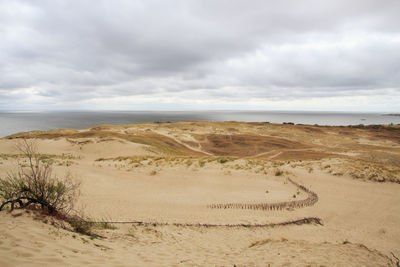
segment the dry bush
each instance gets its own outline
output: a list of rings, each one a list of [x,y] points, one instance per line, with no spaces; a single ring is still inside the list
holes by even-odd
[[[11,210],[15,209],[15,204],[19,204],[20,208],[26,207],[30,205],[40,205],[42,209],[46,210],[51,214],[62,214],[65,216],[70,213],[79,194],[79,189],[80,183],[74,182],[68,172],[64,177],[59,177],[54,174],[51,162],[41,160],[40,154],[38,152],[36,141],[29,141],[24,139],[16,145],[18,150],[27,160],[27,164],[17,161],[16,171],[9,172],[5,177],[0,179],[0,199],[2,203],[0,207],[0,212],[7,204],[11,205]]]

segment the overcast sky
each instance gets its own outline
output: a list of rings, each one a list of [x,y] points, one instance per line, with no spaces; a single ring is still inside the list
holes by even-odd
[[[266,1],[203,0],[159,1],[110,0],[106,1],[64,0],[30,1],[0,0],[0,110],[64,110],[68,109],[127,110],[186,110],[209,109],[363,111],[400,112],[400,1],[396,0]]]

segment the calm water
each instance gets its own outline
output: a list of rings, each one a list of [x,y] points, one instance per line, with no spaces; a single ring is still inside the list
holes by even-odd
[[[87,111],[77,112],[0,112],[0,138],[18,132],[37,130],[44,130],[66,128],[72,128],[77,129],[86,128],[90,126],[105,124],[124,124],[144,122],[152,122],[159,121],[163,122],[190,121],[196,120],[201,121],[226,121],[267,122],[279,123],[288,122],[307,124],[332,125],[385,124],[400,124],[400,117],[396,116],[384,116],[384,114],[372,113],[352,113],[306,112],[262,111],[152,111],[112,112],[114,111],[94,112]]]

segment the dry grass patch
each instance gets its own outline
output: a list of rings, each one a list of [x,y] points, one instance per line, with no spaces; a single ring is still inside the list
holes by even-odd
[[[221,156],[230,156],[245,157],[254,156],[260,153],[276,149],[293,149],[308,148],[311,146],[298,142],[297,142],[282,138],[267,136],[244,134],[225,135],[223,134],[210,134],[206,135],[194,135],[201,145],[204,151]]]

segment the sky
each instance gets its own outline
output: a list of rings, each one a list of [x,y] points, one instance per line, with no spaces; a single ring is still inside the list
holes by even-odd
[[[400,112],[400,0],[355,0],[351,1],[337,0],[270,1],[262,0],[172,0],[166,1],[106,0],[0,0],[0,110],[254,110],[366,111]]]

